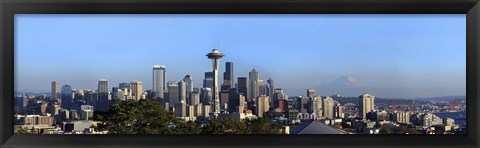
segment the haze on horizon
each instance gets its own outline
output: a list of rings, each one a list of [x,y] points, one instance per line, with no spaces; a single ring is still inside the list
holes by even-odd
[[[275,87],[283,88],[288,96],[305,95],[308,88],[316,89],[318,94],[323,96],[337,94],[348,96],[358,96],[362,93],[368,92],[378,97],[414,97],[418,98],[457,95],[463,97],[466,93],[466,23],[465,14],[405,15],[235,15],[187,15],[183,14],[133,15],[105,15],[15,14],[15,91],[50,91],[51,81],[57,80],[60,86],[67,84],[75,88],[96,89],[99,78],[109,80],[110,88],[121,82],[142,81],[144,90],[149,90],[152,86],[152,65],[165,65],[167,69],[167,81],[179,81],[187,74],[192,76],[195,87],[201,87],[205,72],[211,71],[211,62],[205,55],[218,44],[219,51],[225,54],[219,72],[219,86],[223,81],[223,74],[226,61],[234,62],[234,83],[238,77],[248,77],[248,72],[255,68],[265,82],[270,76],[274,81]]]

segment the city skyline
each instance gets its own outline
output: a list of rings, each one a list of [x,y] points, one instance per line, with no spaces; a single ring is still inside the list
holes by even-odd
[[[66,17],[62,15],[17,15],[15,62],[16,90],[29,89],[38,89],[49,90],[51,81],[57,80],[60,86],[67,84],[75,88],[95,89],[96,81],[103,79],[109,80],[110,86],[115,86],[119,83],[138,80],[144,83],[144,90],[152,90],[152,65],[166,65],[166,81],[181,81],[185,75],[190,75],[193,81],[194,87],[201,87],[204,72],[211,72],[211,64],[202,54],[211,50],[215,44],[220,44],[219,49],[227,56],[221,61],[219,75],[219,85],[223,84],[223,74],[226,62],[234,62],[234,82],[239,77],[248,77],[248,72],[255,68],[259,73],[260,79],[265,81],[271,77],[275,82],[275,87],[283,88],[288,95],[303,95],[305,89],[312,88],[317,90],[319,95],[332,95],[338,93],[347,96],[358,96],[358,89],[382,97],[432,97],[448,95],[465,95],[466,82],[465,75],[466,70],[465,47],[465,15],[416,15],[416,17],[397,15],[392,19],[383,15],[321,15],[308,15],[298,18],[287,15],[262,15],[253,17],[245,15],[183,15],[75,15]],[[399,21],[407,21],[403,28],[415,29],[413,32],[403,33],[382,26],[390,26]],[[320,36],[324,41],[310,39],[326,31],[323,27],[338,25],[345,30],[331,28],[330,34],[333,39]],[[376,22],[375,28],[371,27],[363,31],[354,25],[340,25],[353,20],[361,26]],[[280,35],[306,35],[307,37],[296,39],[276,37],[274,31],[281,31]],[[351,40],[347,36],[338,35],[350,31],[358,31],[352,34],[359,41]],[[109,26],[116,23],[125,23],[119,26],[129,27],[123,32],[115,32],[118,26]],[[74,24],[82,20],[92,23],[83,28]],[[327,42],[340,39],[347,43],[336,45]],[[38,38],[40,34],[51,31],[51,38],[46,37]],[[337,90],[318,89],[324,86],[335,86]],[[250,23],[245,26],[234,24],[245,20]],[[46,22],[52,21],[64,24],[60,27]],[[234,39],[236,35],[254,39]],[[279,41],[283,41],[284,49],[275,44]],[[362,34],[371,33],[367,39],[362,39]],[[264,38],[271,37],[263,40],[256,40],[256,34]],[[390,36],[381,40],[389,33],[403,36]],[[198,23],[193,27],[187,28],[188,23]],[[235,35],[229,35],[218,30],[225,30]],[[249,26],[260,33],[256,33],[248,30]],[[98,33],[100,37],[95,37],[88,33]],[[72,31],[73,27],[86,32]],[[141,36],[133,40],[129,35]],[[164,38],[156,40],[155,33],[159,36]],[[284,55],[274,51],[285,51]],[[298,28],[310,25],[308,29]],[[199,37],[199,41],[193,41],[195,37]],[[166,43],[158,46],[156,42]],[[349,89],[354,89],[348,93],[344,91]],[[92,41],[93,37],[101,41]],[[193,66],[186,69],[185,65]],[[389,46],[394,49],[384,49]],[[104,39],[111,36],[111,40]]]

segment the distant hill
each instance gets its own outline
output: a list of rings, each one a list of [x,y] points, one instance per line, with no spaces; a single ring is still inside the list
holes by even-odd
[[[440,97],[421,98],[417,98],[414,100],[429,101],[451,101],[455,99],[462,98],[460,99],[466,100],[466,96],[442,96]]]

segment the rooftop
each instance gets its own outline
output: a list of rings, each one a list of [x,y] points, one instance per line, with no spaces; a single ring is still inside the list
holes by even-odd
[[[344,134],[341,130],[331,127],[318,121],[316,121],[310,120],[312,121],[308,121],[304,122],[295,128],[294,128],[290,130],[290,134]]]

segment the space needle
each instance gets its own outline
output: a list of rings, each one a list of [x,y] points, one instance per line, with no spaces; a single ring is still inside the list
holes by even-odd
[[[214,116],[217,117],[220,112],[220,105],[218,93],[218,86],[217,82],[218,74],[218,69],[220,60],[224,55],[218,51],[218,44],[217,47],[212,50],[212,52],[208,53],[206,56],[212,61],[213,73],[213,83],[214,87],[213,89],[214,111]]]

